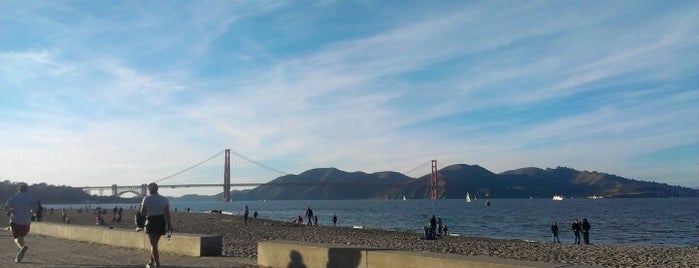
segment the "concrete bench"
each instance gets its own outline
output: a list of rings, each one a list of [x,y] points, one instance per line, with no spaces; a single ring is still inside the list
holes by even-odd
[[[258,243],[258,265],[272,267],[305,267],[312,268],[316,267],[359,268],[420,268],[429,267],[452,268],[468,268],[472,267],[499,268],[545,267],[584,267],[562,264],[526,261],[482,256],[467,256],[452,254],[442,254],[425,252],[390,250],[371,248],[289,241],[272,240]]]
[[[103,244],[114,246],[150,250],[150,245],[147,235],[142,232],[137,232],[131,229],[122,229],[97,226],[91,226],[63,224],[39,222],[32,222],[30,234],[36,234],[49,236],[66,239]],[[222,253],[222,237],[218,236],[197,234],[179,233],[175,233],[169,242],[164,236],[159,243],[159,250],[162,252],[191,256],[220,256]]]

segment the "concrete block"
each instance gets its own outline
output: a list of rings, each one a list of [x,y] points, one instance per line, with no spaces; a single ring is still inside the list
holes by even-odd
[[[147,235],[143,232],[136,232],[130,229],[112,229],[102,226],[89,226],[62,224],[40,222],[36,222],[31,224],[31,229],[30,233],[80,241],[104,244],[114,246],[150,250],[150,244]],[[198,234],[175,233],[169,242],[164,236],[160,241],[159,248],[161,252],[192,256],[220,256],[222,253],[222,237],[218,236]]]
[[[368,252],[369,266],[371,268],[379,267],[392,268],[413,268],[421,267],[460,268],[517,268],[534,267],[549,268],[560,267],[560,264],[537,262],[482,256],[467,256],[452,254],[440,254],[427,252],[399,251],[388,250],[384,251],[372,251]]]
[[[338,245],[328,245],[294,241],[282,241],[277,240],[273,241],[258,242],[258,266],[279,267],[303,267],[312,268],[316,267],[359,268],[366,268],[366,257],[367,248]]]
[[[452,254],[442,254],[427,252],[389,250],[365,247],[353,247],[303,242],[272,240],[258,243],[258,266],[273,267],[290,267],[324,268],[328,267],[349,268],[414,268],[434,267],[447,268],[518,268],[535,267],[550,268],[571,266],[564,264],[527,261],[481,256],[467,256]]]

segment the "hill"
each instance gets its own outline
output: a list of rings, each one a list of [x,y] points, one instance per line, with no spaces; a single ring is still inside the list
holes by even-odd
[[[565,167],[543,169],[531,167],[508,171],[497,174],[477,165],[456,164],[439,170],[438,185],[437,189],[440,197],[451,199],[465,198],[467,192],[473,197],[483,198],[487,195],[493,198],[550,198],[555,195],[578,198],[595,195],[610,198],[639,197],[699,197],[699,190],[678,186],[673,186],[662,183],[635,180],[598,172],[579,171]],[[415,179],[396,172],[386,171],[368,174],[363,172],[348,172],[333,168],[317,168],[295,175],[282,176],[254,189],[231,192],[232,200],[334,200],[359,199],[397,199],[405,197],[411,199],[422,199],[429,198],[428,186],[430,182],[430,173]],[[80,203],[85,202],[106,203],[139,202],[134,198],[126,199],[117,197],[89,195],[78,188],[41,184],[30,185],[31,192],[45,203]],[[17,183],[5,181],[0,183],[0,202],[4,202],[17,191]],[[173,199],[178,201],[221,200],[221,193],[215,196],[190,195]]]
[[[586,197],[594,195],[611,198],[632,197],[697,197],[697,190],[661,183],[633,180],[605,173],[580,171],[564,167],[542,169],[529,167],[496,174],[482,167],[475,165],[458,164],[445,167],[439,171],[438,188],[439,196],[447,199],[464,198],[467,192],[482,199],[487,195],[496,198],[550,198],[554,195],[563,195],[569,197]],[[369,174],[361,172],[347,172],[333,168],[319,168],[304,172],[298,175],[287,175],[276,179],[266,184],[250,190],[232,192],[233,200],[313,200],[336,199],[395,199],[404,197],[414,199],[429,198],[428,186],[430,179],[430,174],[417,178],[411,178],[399,173],[387,171]]]

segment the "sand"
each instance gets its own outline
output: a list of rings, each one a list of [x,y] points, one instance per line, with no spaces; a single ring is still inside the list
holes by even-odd
[[[212,234],[223,236],[223,256],[256,258],[257,242],[276,239],[333,244],[366,246],[387,249],[396,249],[467,255],[473,255],[558,263],[610,267],[699,267],[699,246],[670,247],[666,246],[588,245],[556,244],[470,237],[459,237],[449,236],[434,240],[422,240],[419,233],[399,232],[365,228],[357,229],[346,227],[320,226],[298,226],[293,223],[251,218],[245,227],[242,217],[230,215],[178,212],[173,214],[174,228],[175,232]],[[112,215],[111,211],[105,216],[108,227],[135,229],[133,218],[135,211],[125,210],[122,223],[111,223]],[[92,211],[87,213],[79,213],[75,210],[69,210],[68,216],[73,224],[93,225],[95,216]],[[60,210],[56,210],[52,216],[48,210],[43,221],[52,222],[61,222]],[[592,241],[597,234],[591,233]]]

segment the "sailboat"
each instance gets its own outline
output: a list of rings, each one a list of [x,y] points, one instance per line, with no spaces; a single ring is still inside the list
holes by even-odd
[[[402,199],[405,201],[406,199],[407,201],[405,194]]]
[[[471,193],[467,192],[466,197],[466,202],[469,203],[471,202],[470,194]]]

